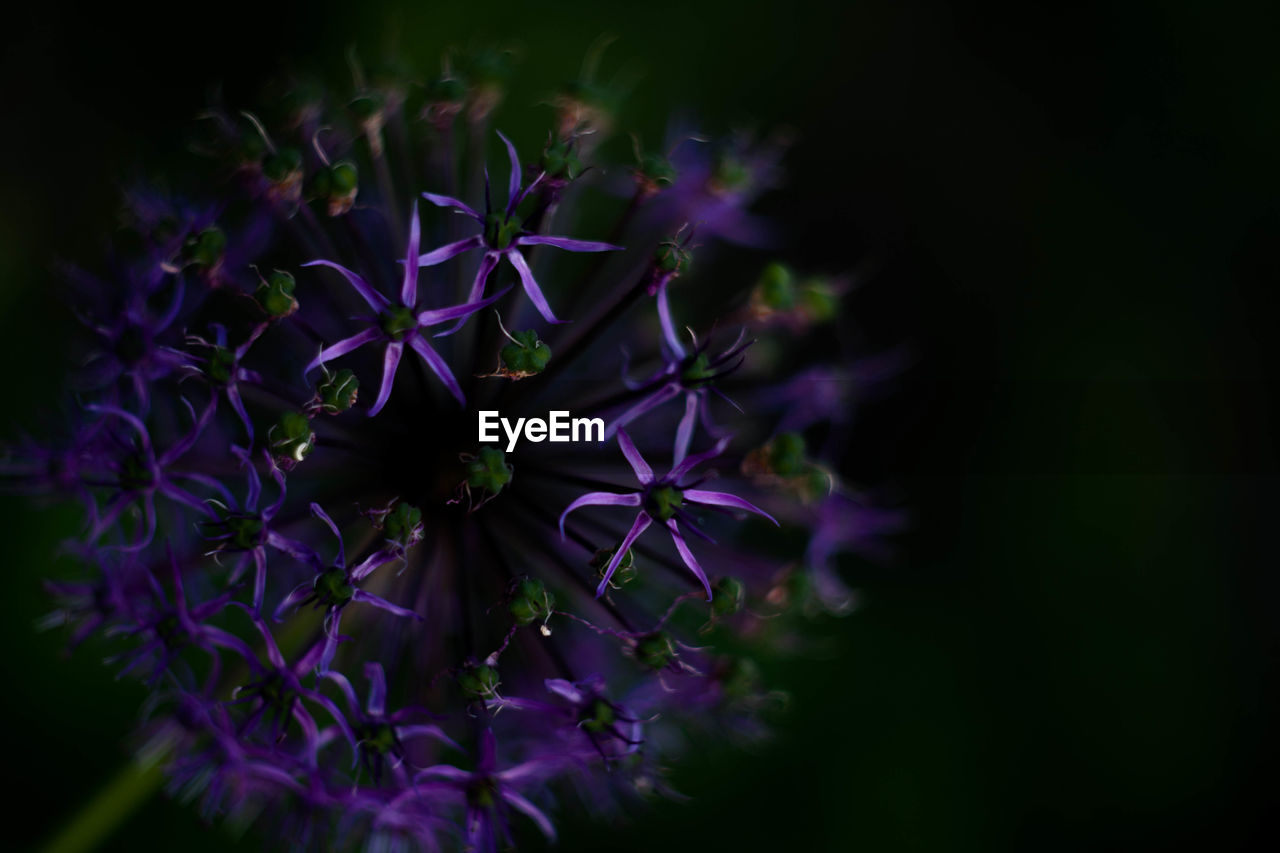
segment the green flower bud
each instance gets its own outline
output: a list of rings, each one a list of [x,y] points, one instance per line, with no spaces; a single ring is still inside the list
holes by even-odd
[[[765,308],[776,311],[785,311],[794,308],[796,297],[794,275],[786,265],[775,262],[766,267],[756,285],[753,297]]]
[[[301,176],[303,169],[303,161],[301,152],[293,148],[282,148],[267,157],[262,166],[263,175],[272,182],[278,184],[288,183],[296,180]]]
[[[589,707],[583,710],[579,718],[579,726],[590,733],[598,734],[608,729],[616,720],[616,713],[609,703],[600,698],[596,698]]]
[[[547,591],[542,581],[531,578],[523,578],[517,582],[513,596],[508,605],[509,610],[518,625],[527,626],[535,622],[546,622],[550,617],[554,608],[555,597]]]
[[[390,510],[381,516],[380,524],[386,539],[406,549],[420,541],[424,535],[421,510],[411,504],[398,500]]]
[[[219,347],[214,347],[210,352],[208,364],[205,368],[205,375],[213,382],[220,385],[226,385],[232,380],[235,367],[235,355],[233,351],[227,348]]]
[[[499,494],[504,486],[511,481],[514,467],[506,463],[504,451],[487,446],[481,448],[477,454],[467,462],[467,485],[473,490],[487,491],[491,496]]]
[[[654,254],[654,264],[660,272],[666,274],[679,275],[687,273],[692,256],[691,252],[681,247],[675,242],[669,241],[659,245]]]
[[[827,281],[820,279],[812,279],[805,284],[800,291],[799,296],[800,305],[808,315],[818,322],[825,322],[834,319],[837,313],[839,303],[837,294]]]
[[[209,226],[195,235],[188,237],[184,245],[184,257],[189,263],[206,268],[210,268],[216,265],[222,258],[226,248],[226,236],[217,226]]]
[[[327,414],[334,415],[347,410],[355,404],[358,395],[359,383],[352,370],[345,368],[326,376],[317,387],[316,394],[319,409]]]
[[[541,170],[545,172],[549,178],[571,181],[576,179],[582,172],[582,163],[575,153],[571,144],[563,140],[557,139],[549,144],[543,153],[540,164]]]
[[[513,378],[522,378],[540,373],[547,365],[551,356],[551,349],[538,338],[535,330],[511,332],[513,342],[503,347],[500,352],[500,359],[505,372]]]
[[[277,319],[285,317],[297,310],[298,303],[293,294],[296,284],[293,276],[286,272],[277,270],[271,273],[256,289],[254,296],[260,307],[270,316]]]
[[[713,595],[711,606],[713,617],[721,618],[735,614],[741,611],[745,603],[745,586],[735,578],[726,576],[719,579],[713,588]]]
[[[495,698],[500,684],[498,672],[494,667],[485,664],[467,663],[458,673],[456,677],[457,683],[464,696],[471,700],[480,701]]]
[[[300,462],[310,453],[314,446],[315,436],[310,427],[310,422],[305,414],[291,411],[282,414],[276,424],[272,426],[268,433],[270,444],[278,459],[290,465]]]
[[[644,666],[655,671],[660,670],[670,665],[676,659],[676,650],[673,642],[669,635],[662,631],[657,631],[637,639],[633,652],[634,658]]]
[[[767,445],[769,465],[774,473],[784,476],[793,476],[805,473],[808,466],[805,441],[802,434],[795,432],[785,432],[778,435]]]

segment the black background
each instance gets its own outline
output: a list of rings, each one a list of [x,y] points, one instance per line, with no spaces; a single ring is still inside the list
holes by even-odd
[[[1276,797],[1276,487],[1280,485],[1272,429],[1280,175],[1280,70],[1276,13],[1230,4],[1007,4],[864,3],[534,4],[322,3],[188,4],[156,12],[29,7],[10,13],[4,34],[0,299],[5,420],[23,424],[53,397],[65,320],[52,297],[53,258],[92,259],[128,181],[163,164],[216,83],[237,103],[251,103],[261,83],[288,67],[318,68],[340,82],[349,44],[368,59],[393,48],[427,68],[443,46],[488,37],[520,41],[526,54],[508,102],[522,109],[573,76],[589,43],[603,31],[620,36],[605,61],[645,72],[627,110],[646,138],[659,138],[669,104],[693,107],[709,126],[787,123],[799,131],[788,194],[769,202],[798,234],[797,254],[828,270],[868,263],[877,273],[847,304],[851,321],[874,343],[911,343],[918,360],[892,399],[870,407],[842,465],[855,478],[899,497],[915,516],[895,563],[854,567],[867,605],[837,626],[834,656],[794,663],[775,674],[796,699],[771,745],[748,751],[707,743],[674,776],[694,803],[657,806],[626,826],[564,815],[562,850],[669,848],[955,850],[1205,847],[1242,850],[1264,843]],[[5,498],[3,660],[7,834],[20,848],[36,844],[64,821],[122,764],[140,688],[112,681],[93,645],[62,661],[59,638],[31,627],[48,605],[37,582],[74,514],[41,512]],[[156,799],[125,824],[108,849],[225,849],[234,842],[178,806]]]

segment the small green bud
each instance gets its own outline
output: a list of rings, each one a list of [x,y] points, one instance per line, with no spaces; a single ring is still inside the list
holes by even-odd
[[[301,152],[293,148],[282,148],[267,157],[262,166],[263,175],[273,183],[282,184],[298,180],[302,173],[303,163]]]
[[[735,578],[726,576],[719,579],[713,588],[713,596],[711,604],[712,613],[714,617],[720,618],[732,615],[741,611],[745,603],[745,586]]]
[[[523,378],[539,373],[546,368],[551,356],[551,349],[538,338],[536,331],[527,330],[510,333],[514,341],[501,349],[500,358],[505,373],[513,378]]]
[[[263,543],[265,526],[261,518],[255,515],[230,515],[224,519],[224,525],[231,536],[226,542],[235,550],[250,550]]]
[[[422,522],[422,511],[411,504],[398,500],[392,508],[381,517],[381,526],[386,539],[406,549],[422,540],[425,532]]]
[[[820,279],[813,279],[805,283],[799,294],[799,302],[804,311],[816,321],[825,322],[834,319],[838,310],[838,296],[828,281]]]
[[[576,179],[582,172],[582,164],[570,144],[566,141],[557,139],[549,144],[543,153],[540,165],[541,169],[549,178],[571,181]]]
[[[498,672],[494,667],[485,664],[467,663],[458,673],[456,677],[457,683],[463,694],[470,700],[487,700],[497,696],[497,690],[500,684]]]
[[[804,473],[807,467],[806,447],[803,435],[797,432],[784,432],[774,437],[767,447],[770,467],[774,473],[784,476],[794,476]]]
[[[381,93],[374,91],[368,91],[358,96],[350,102],[350,109],[357,119],[362,122],[366,122],[380,115],[385,106],[385,98]]]
[[[674,183],[676,176],[676,170],[669,160],[665,156],[650,153],[640,155],[637,176],[651,191],[667,187]]]
[[[299,304],[293,294],[296,284],[292,274],[278,270],[271,273],[257,288],[254,296],[260,307],[270,316],[277,319],[285,317],[297,310]]]
[[[316,394],[319,409],[327,414],[334,415],[349,409],[355,404],[358,395],[359,383],[352,370],[344,368],[327,376],[317,385]]]
[[[676,652],[674,644],[669,635],[662,631],[657,631],[637,639],[633,652],[635,659],[644,666],[653,670],[660,670],[670,665],[676,659]]]
[[[550,617],[554,608],[555,597],[547,591],[542,581],[531,578],[523,578],[517,582],[513,596],[508,605],[509,610],[518,625],[526,626],[536,622],[546,622]]]
[[[488,492],[491,496],[499,494],[504,486],[511,481],[514,467],[506,463],[504,451],[488,446],[481,448],[477,454],[467,462],[467,485],[472,489]]]
[[[794,276],[788,267],[775,261],[766,267],[756,285],[754,296],[761,305],[770,310],[779,311],[789,310],[794,307],[796,297]]]
[[[691,260],[692,253],[673,241],[668,241],[659,245],[654,254],[654,264],[660,272],[666,274],[679,275],[687,273]]]
[[[289,411],[282,414],[276,424],[272,426],[268,433],[268,438],[277,458],[291,465],[302,461],[314,447],[315,435],[310,428],[310,422],[306,415],[302,413]]]
[[[217,226],[209,226],[186,240],[184,247],[184,255],[189,263],[206,268],[214,267],[221,259],[226,249],[226,236]]]

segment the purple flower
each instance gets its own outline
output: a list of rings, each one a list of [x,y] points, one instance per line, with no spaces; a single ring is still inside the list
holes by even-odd
[[[553,324],[563,322],[556,318],[520,249],[525,246],[547,245],[573,252],[595,252],[619,250],[623,247],[601,242],[579,240],[566,237],[533,234],[523,229],[521,220],[517,215],[518,206],[542,180],[546,173],[540,173],[525,189],[521,189],[521,164],[514,146],[506,136],[498,132],[508,151],[510,162],[509,191],[505,210],[497,213],[491,209],[486,172],[485,215],[480,215],[464,202],[449,196],[423,192],[423,197],[436,206],[456,209],[476,221],[482,227],[482,233],[444,246],[419,256],[418,265],[425,266],[439,264],[472,249],[483,248],[485,252],[468,297],[468,302],[474,302],[482,296],[488,278],[504,257],[510,262],[520,276],[525,292],[543,318]],[[459,321],[448,333],[455,332],[462,325]]]
[[[595,592],[597,598],[602,595],[615,571],[634,542],[655,520],[666,526],[684,563],[705,588],[708,602],[713,598],[710,582],[683,538],[676,520],[683,521],[690,530],[701,535],[684,507],[686,503],[743,510],[760,515],[777,524],[773,517],[746,500],[728,493],[679,486],[680,480],[695,467],[721,454],[727,446],[729,438],[722,438],[711,450],[686,458],[675,465],[665,477],[655,478],[653,470],[642,457],[625,430],[618,429],[617,442],[643,489],[629,494],[590,492],[574,500],[561,514],[559,524],[562,540],[565,536],[564,521],[569,513],[583,506],[592,505],[642,507],[630,529],[614,553]]]
[[[378,395],[368,414],[372,417],[381,411],[390,396],[404,347],[410,346],[444,384],[461,405],[465,404],[464,395],[448,365],[430,345],[423,333],[426,328],[454,319],[462,320],[497,300],[502,293],[486,299],[442,309],[418,310],[417,282],[419,265],[416,261],[420,237],[420,224],[416,202],[413,207],[406,257],[398,304],[393,304],[354,271],[329,260],[314,260],[301,266],[327,266],[340,272],[377,315],[368,319],[371,325],[356,334],[325,347],[305,368],[308,372],[332,359],[349,353],[368,343],[385,340],[383,375]]]
[[[311,602],[325,610],[324,625],[325,642],[316,670],[321,674],[328,671],[341,637],[339,632],[343,610],[352,602],[362,602],[397,616],[422,621],[422,617],[413,611],[396,605],[376,595],[356,587],[355,583],[367,577],[376,566],[370,566],[367,562],[350,569],[346,565],[345,548],[340,531],[331,519],[317,503],[311,503],[310,507],[313,514],[327,525],[338,540],[338,553],[333,566],[317,574],[313,580],[297,585],[276,608],[275,619],[279,621],[281,612]]]
[[[240,382],[260,384],[262,379],[258,372],[241,367],[241,362],[249,349],[267,328],[267,323],[258,324],[250,333],[244,342],[234,349],[228,347],[226,326],[215,322],[211,327],[215,335],[213,343],[197,335],[187,335],[187,343],[207,350],[207,356],[194,358],[186,365],[187,369],[207,378],[212,386],[222,391],[245,428],[249,446],[253,444],[254,430],[243,404],[238,386]]]
[[[695,349],[688,353],[674,336],[665,342],[664,353],[666,364],[648,379],[638,383],[626,383],[634,390],[649,390],[644,397],[612,421],[606,431],[606,438],[646,413],[683,394],[686,409],[676,430],[673,463],[677,465],[686,457],[693,435],[696,419],[700,419],[708,433],[717,438],[722,437],[722,433],[710,420],[709,395],[713,392],[741,412],[741,408],[712,385],[715,381],[735,371],[744,361],[743,353],[754,341],[743,342],[741,333],[734,344],[713,358],[707,355],[709,341],[699,344],[694,340]]]

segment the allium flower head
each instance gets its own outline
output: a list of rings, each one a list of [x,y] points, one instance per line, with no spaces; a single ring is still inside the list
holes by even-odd
[[[72,267],[92,353],[71,376],[74,410],[63,436],[17,442],[0,461],[7,488],[80,502],[85,525],[66,549],[82,560],[83,578],[48,584],[56,602],[45,625],[70,627],[72,644],[101,633],[117,644],[110,665],[151,685],[143,727],[146,753],[164,763],[171,791],[198,800],[207,817],[259,815],[298,848],[495,850],[531,828],[553,839],[557,813],[618,807],[667,789],[661,770],[689,728],[759,735],[771,694],[748,656],[753,638],[778,636],[794,578],[808,578],[829,611],[848,610],[836,558],[843,551],[869,552],[898,519],[857,499],[805,440],[845,416],[813,401],[812,378],[854,368],[812,366],[773,302],[695,258],[702,239],[758,246],[770,227],[747,208],[778,176],[779,147],[699,137],[662,162],[610,163],[601,155],[608,132],[625,119],[622,99],[602,96],[592,59],[579,85],[557,97],[542,151],[529,161],[489,123],[501,114],[508,53],[483,50],[449,56],[428,87],[356,79],[353,93],[302,87],[256,114],[215,105],[204,120],[208,196],[179,201],[143,188],[130,195],[136,250],[114,256],[101,275]],[[494,201],[482,152],[495,135],[508,155],[506,193]],[[683,302],[685,281],[716,297],[711,315]],[[630,200],[611,199],[611,176],[632,174]],[[557,412],[574,416],[573,438],[552,435]],[[615,210],[612,222],[580,207],[585,197]],[[483,432],[483,414],[502,416],[498,441]],[[603,254],[576,267],[562,259],[582,252]],[[485,188],[479,210],[459,199]],[[628,380],[633,362],[648,380]]]

